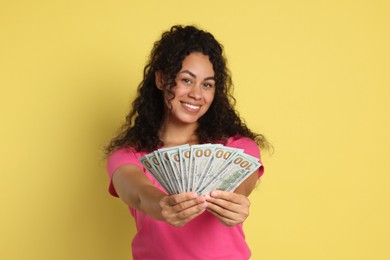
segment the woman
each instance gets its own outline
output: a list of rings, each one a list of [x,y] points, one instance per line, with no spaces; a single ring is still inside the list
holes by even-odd
[[[242,224],[249,214],[250,203],[248,197],[263,172],[262,167],[250,175],[234,192],[212,191],[209,195],[201,196],[192,191],[170,196],[143,167],[137,160],[146,154],[159,148],[187,144],[218,143],[228,146],[243,149],[247,153],[260,159],[259,148],[266,148],[268,143],[263,136],[250,131],[242,121],[233,107],[235,101],[231,94],[231,79],[223,53],[222,47],[211,34],[192,26],[173,26],[170,31],[163,33],[162,38],[156,42],[144,71],[144,78],[139,87],[137,96],[120,134],[112,139],[106,150],[108,157],[107,165],[110,182],[109,190],[112,195],[118,196],[128,205],[136,223],[137,229],[132,245],[134,259],[249,259],[250,251],[245,241]]]

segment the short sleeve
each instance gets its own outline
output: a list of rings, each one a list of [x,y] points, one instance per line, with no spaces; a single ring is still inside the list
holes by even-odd
[[[141,164],[138,160],[139,156],[140,157],[138,153],[130,149],[119,149],[111,154],[108,158],[107,161],[107,172],[109,179],[109,193],[117,198],[118,196],[117,192],[116,192],[112,182],[112,177],[116,169],[126,164],[132,164],[137,166],[141,168],[142,169],[143,168]]]
[[[232,137],[228,139],[228,141],[226,145],[230,147],[243,149],[245,153],[255,157],[258,158],[261,165],[259,169],[258,178],[259,178],[263,175],[264,171],[264,167],[261,161],[261,156],[259,148],[255,141],[247,137],[243,137],[235,136],[237,137]]]

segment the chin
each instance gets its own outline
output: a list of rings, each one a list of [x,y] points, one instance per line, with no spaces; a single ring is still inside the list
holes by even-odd
[[[193,124],[198,122],[199,117],[180,117],[178,118],[177,119],[177,120],[185,124]]]
[[[198,122],[197,118],[196,120],[181,120],[182,123],[187,124],[194,124],[198,123]]]

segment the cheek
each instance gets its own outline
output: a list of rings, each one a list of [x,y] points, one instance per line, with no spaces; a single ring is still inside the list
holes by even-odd
[[[189,89],[185,87],[177,86],[172,90],[172,91],[175,96],[175,97],[179,97],[187,95],[189,91]]]

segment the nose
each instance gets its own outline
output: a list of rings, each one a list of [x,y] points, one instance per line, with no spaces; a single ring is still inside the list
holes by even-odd
[[[202,89],[200,85],[193,85],[188,95],[190,97],[196,100],[197,100],[201,99],[202,95]]]

